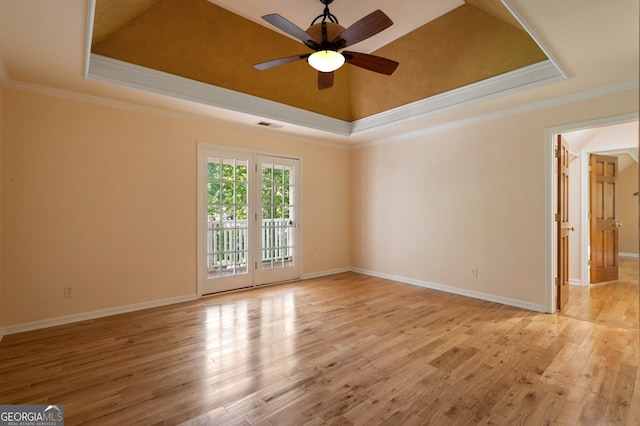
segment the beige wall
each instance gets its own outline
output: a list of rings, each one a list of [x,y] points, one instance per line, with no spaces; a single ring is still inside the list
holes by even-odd
[[[621,170],[618,181],[619,187],[618,198],[619,196],[619,216],[620,222],[624,225],[620,228],[619,241],[619,252],[627,254],[638,254],[638,243],[639,239],[638,228],[638,197],[632,194],[638,191],[638,163],[634,162],[630,165],[622,170]]]
[[[470,125],[384,145],[365,147],[352,153],[352,267],[418,282],[450,286],[462,292],[476,292],[545,307],[545,178],[544,137],[546,128],[638,111],[637,90],[617,94]],[[471,278],[470,267],[477,267],[478,278]]]
[[[182,296],[196,293],[196,146],[198,141],[301,156],[303,168],[303,274],[310,274],[350,267],[543,306],[545,290],[545,187],[544,128],[638,111],[637,90],[428,134],[414,139],[349,151],[327,145],[303,143],[267,129],[253,131],[36,94],[4,88],[2,138],[2,246],[1,295],[2,327]],[[64,299],[62,290],[65,285],[75,285],[76,297]],[[470,278],[469,268],[478,267],[478,278]]]
[[[3,243],[2,233],[3,225],[3,201],[4,195],[2,184],[3,156],[3,122],[4,124],[3,116],[4,94],[4,88],[0,84],[0,339],[2,339],[2,333],[1,328],[4,323],[3,318],[3,300],[2,296],[3,292],[3,267],[2,269],[3,261],[2,249]]]
[[[189,295],[196,294],[196,149],[198,141],[300,156],[303,170],[303,275],[350,266],[348,217],[350,188],[348,184],[349,151],[325,145],[303,143],[270,130],[251,131],[160,115],[156,115],[13,90],[4,89],[4,139],[2,189],[4,196],[2,245],[4,249],[2,277],[2,325],[6,326]],[[64,285],[75,286],[75,298],[63,298]],[[313,263],[313,254],[318,254],[318,263]]]

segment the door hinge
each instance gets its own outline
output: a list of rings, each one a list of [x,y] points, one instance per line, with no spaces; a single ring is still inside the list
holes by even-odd
[[[560,222],[560,214],[558,213],[557,212],[554,216],[555,223],[556,222]]]
[[[561,278],[557,277],[555,279],[555,284],[556,286],[560,286],[560,279]]]
[[[588,267],[590,268],[592,265],[592,261],[590,260],[588,260]]]
[[[559,149],[555,149],[554,154],[555,158],[560,158],[560,151]]]
[[[589,165],[588,167],[588,171],[591,172],[592,170],[592,165]]]
[[[591,211],[588,215],[589,220],[593,219],[592,218],[592,214]]]
[[[254,269],[257,270],[257,265],[258,267],[257,262],[257,260],[254,265]]]

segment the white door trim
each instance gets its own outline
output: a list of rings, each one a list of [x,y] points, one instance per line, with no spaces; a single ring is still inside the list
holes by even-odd
[[[210,143],[211,142],[197,141],[197,164],[196,171],[197,187],[196,206],[197,210],[196,219],[196,271],[197,281],[196,288],[198,297],[205,295],[204,290],[206,264],[205,260],[206,246],[206,217],[205,213],[207,202],[206,192],[207,160],[207,152],[214,151],[229,153],[241,153],[251,157],[250,166],[257,165],[256,158],[260,156],[287,158],[297,160],[299,165],[298,176],[299,185],[298,204],[299,226],[297,233],[299,276],[302,277],[303,265],[302,261],[303,225],[303,163],[302,158],[296,155],[279,153]],[[253,192],[255,185],[255,173],[250,173],[249,186]],[[251,211],[255,212],[255,197],[250,195],[249,200]],[[254,274],[252,274],[252,287],[256,287]],[[251,257],[254,251],[252,247]]]
[[[557,173],[554,154],[555,135],[573,131],[626,123],[638,120],[639,114],[633,113],[591,120],[546,128],[544,141],[545,175],[545,205],[544,209],[545,221],[545,302],[546,312],[553,313],[557,310],[555,295],[555,278],[557,274],[557,232],[554,221],[554,215],[557,209]],[[581,213],[582,236],[585,231],[584,220]],[[586,261],[582,258],[582,268],[586,268]],[[583,248],[581,256],[586,256],[587,250]],[[581,174],[584,179],[584,172],[581,164]],[[584,277],[584,269],[580,273]],[[580,188],[584,196],[584,189]]]

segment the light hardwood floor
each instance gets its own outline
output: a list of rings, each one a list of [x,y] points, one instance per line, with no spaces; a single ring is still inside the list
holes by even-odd
[[[620,257],[619,262],[619,280],[586,286],[570,286],[569,301],[562,314],[575,318],[609,325],[637,330],[640,326],[640,308],[638,278],[638,259],[624,258]]]
[[[137,424],[292,425],[409,425],[486,424],[571,425],[640,424],[639,331],[553,314],[542,314],[351,273],[206,298],[197,301],[5,337],[0,346],[0,403],[64,403],[66,424],[129,425]]]

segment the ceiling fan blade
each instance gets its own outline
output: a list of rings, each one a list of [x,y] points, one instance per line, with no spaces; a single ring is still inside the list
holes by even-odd
[[[332,41],[332,43],[337,43],[344,39],[344,44],[340,47],[343,48],[355,44],[372,36],[382,31],[392,25],[393,23],[389,17],[385,13],[380,10],[376,10],[353,24],[347,28]]]
[[[320,47],[321,41],[316,40],[315,38],[282,16],[276,13],[262,16],[262,19],[268,22],[272,25],[290,35],[301,41],[310,48],[315,49]]]
[[[342,52],[345,57],[346,62],[359,67],[372,71],[388,75],[390,75],[395,71],[399,64],[398,62],[385,58],[364,53],[343,51],[345,52]]]
[[[319,70],[318,75],[318,89],[321,90],[325,89],[330,88],[333,86],[334,80],[334,72],[320,72]]]
[[[276,59],[260,63],[254,65],[255,68],[259,70],[264,70],[272,68],[278,66],[294,62],[300,60],[308,58],[311,54],[302,54]]]

